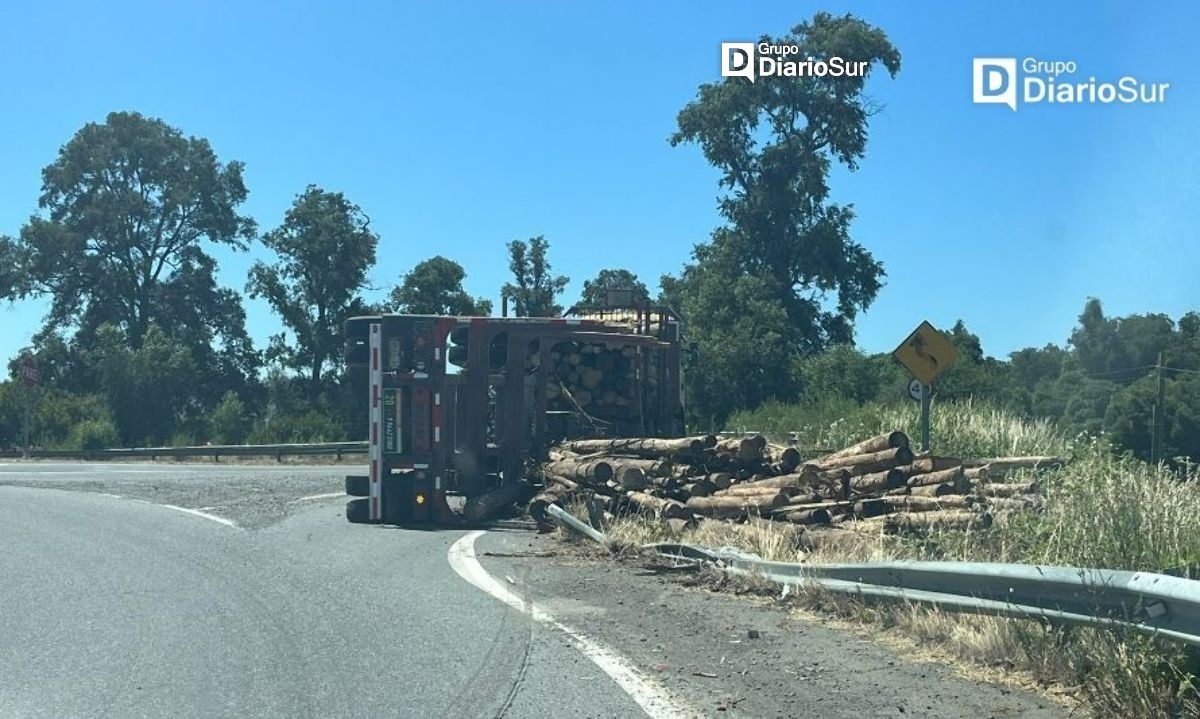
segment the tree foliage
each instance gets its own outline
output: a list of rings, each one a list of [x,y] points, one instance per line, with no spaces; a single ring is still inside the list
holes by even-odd
[[[849,237],[853,208],[829,200],[828,174],[835,162],[853,171],[866,150],[868,118],[878,109],[864,93],[868,72],[859,77],[731,78],[701,86],[697,97],[680,111],[671,144],[695,143],[720,174],[718,207],[727,224],[714,232],[710,242],[696,246],[692,264],[686,267],[671,292],[703,349],[712,354],[727,351],[707,344],[721,333],[703,296],[721,302],[722,289],[746,282],[758,286],[759,305],[781,308],[785,318],[779,338],[767,344],[772,357],[745,354],[748,362],[785,366],[830,344],[851,342],[854,317],[873,301],[881,285],[883,266],[862,246]],[[781,37],[763,36],[762,42],[799,46],[802,57],[839,57],[883,68],[893,77],[900,67],[900,54],[882,31],[856,18],[819,13]],[[772,386],[745,398],[730,394],[701,412],[721,416],[781,388]],[[717,381],[696,377],[697,382]]]
[[[294,201],[280,226],[264,235],[261,240],[279,258],[272,264],[257,261],[251,269],[247,289],[251,296],[265,298],[295,338],[291,343],[283,333],[273,336],[268,356],[286,366],[303,372],[310,383],[310,396],[315,397],[324,389],[322,381],[327,368],[340,366],[343,321],[350,315],[362,313],[366,306],[359,293],[367,286],[367,273],[374,263],[378,238],[369,228],[369,219],[340,193],[329,192],[311,185]]]
[[[491,300],[473,297],[465,291],[462,284],[466,273],[461,265],[439,255],[416,264],[403,278],[400,285],[394,288],[389,295],[388,305],[393,310],[400,313],[463,316],[489,316],[493,310]]]
[[[253,232],[253,222],[235,212],[247,195],[240,162],[220,163],[206,139],[185,136],[162,121],[130,112],[113,112],[103,124],[89,123],[61,148],[58,158],[42,171],[43,185],[39,205],[45,215],[31,217],[16,240],[0,245],[0,256],[20,262],[22,282],[4,282],[10,296],[49,295],[51,300],[47,329],[74,327],[85,333],[107,323],[121,328],[136,347],[152,323],[174,330],[185,318],[173,315],[180,308],[166,298],[180,298],[196,306],[207,306],[209,298],[195,295],[211,278],[212,264],[201,243],[220,244],[241,248]],[[238,340],[244,335],[241,326],[218,326],[218,333]],[[222,301],[236,301],[236,295],[222,295]],[[195,328],[178,327],[181,333]]]
[[[606,302],[606,294],[608,289],[628,289],[633,291],[633,298],[635,302],[645,302],[649,300],[649,291],[645,284],[639,280],[637,275],[625,269],[601,269],[593,279],[584,281],[579,304],[595,306],[603,306]]]
[[[513,315],[523,317],[559,317],[564,308],[556,302],[569,280],[566,276],[554,275],[547,254],[550,243],[542,236],[532,237],[528,242],[517,240],[508,243],[509,259],[509,268],[513,276],[513,281],[504,285],[502,289],[502,296],[513,301]]]

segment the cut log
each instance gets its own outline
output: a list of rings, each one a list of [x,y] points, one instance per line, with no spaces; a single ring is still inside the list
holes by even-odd
[[[1031,481],[1020,483],[988,483],[979,485],[978,490],[981,494],[990,497],[1014,497],[1019,495],[1036,494],[1040,493],[1040,485],[1035,481]]]
[[[858,476],[883,471],[912,463],[914,458],[911,450],[906,447],[900,447],[867,454],[848,455],[832,458],[817,465],[824,469],[846,468],[853,476]]]
[[[987,467],[973,467],[964,469],[964,477],[968,482],[977,483],[986,482],[990,473]]]
[[[668,461],[605,456],[604,460],[610,464],[614,470],[619,472],[622,468],[639,469],[648,477],[672,477],[672,463]]]
[[[787,495],[781,492],[773,495],[762,495],[747,497],[693,497],[684,505],[698,514],[716,518],[725,518],[744,517],[750,514],[761,514],[765,511],[786,504],[788,499]]]
[[[906,482],[909,487],[917,487],[941,484],[950,484],[964,491],[970,489],[964,477],[962,466],[948,469],[910,476]]]
[[[795,447],[784,447],[776,445],[769,445],[765,453],[765,458],[768,462],[778,466],[781,474],[785,474],[793,472],[796,468],[800,466],[801,460],[800,452]]]
[[[707,475],[706,479],[717,489],[727,489],[733,484],[734,478],[732,474],[725,472],[720,472]]]
[[[638,490],[643,490],[651,483],[646,474],[640,467],[634,466],[616,465],[614,469],[614,476],[612,482],[623,491]]]
[[[704,477],[697,480],[697,481],[685,484],[680,489],[689,496],[694,496],[703,497],[712,495],[716,491],[716,487]]]
[[[729,438],[718,441],[715,448],[718,452],[732,457],[745,464],[758,462],[762,460],[762,447],[752,438]]]
[[[911,495],[927,497],[939,497],[947,495],[964,494],[966,490],[951,484],[934,484],[907,488]]]
[[[850,478],[850,492],[862,495],[879,493],[906,485],[906,477],[903,471],[896,468]]]
[[[795,524],[806,525],[827,525],[831,523],[832,518],[830,512],[824,508],[818,508],[806,510],[794,511],[781,515],[775,515],[775,518]]]
[[[518,482],[513,482],[501,486],[486,493],[472,497],[463,504],[462,514],[465,520],[472,522],[478,521],[492,515],[516,502],[525,492],[529,491],[529,485]]]
[[[553,475],[562,476],[578,481],[602,484],[613,478],[614,472],[613,467],[608,461],[597,459],[581,460],[564,459],[547,463],[543,466],[545,473]]]
[[[897,511],[905,511],[920,512],[967,508],[973,506],[977,498],[966,495],[946,495],[939,497],[931,497],[915,495],[908,495],[888,499]]]
[[[932,529],[958,530],[983,529],[991,526],[991,516],[985,513],[981,514],[963,510],[940,510],[926,512],[894,514],[881,518],[886,530],[895,531]]]
[[[677,439],[643,438],[578,440],[566,443],[566,447],[574,452],[582,454],[593,454],[626,455],[650,459],[656,459],[662,457],[698,457],[707,446],[707,437],[688,437]]]
[[[762,482],[751,482],[733,486],[727,489],[714,493],[713,497],[744,497],[767,496],[782,493],[789,497],[794,496],[808,489],[797,486],[784,486],[780,487],[762,486]]]
[[[630,492],[625,495],[630,503],[642,511],[647,511],[665,519],[689,519],[692,515],[692,511],[682,503],[673,500],[660,498],[643,492]]]
[[[869,438],[818,459],[816,463],[822,463],[836,458],[857,455],[871,454],[895,448],[910,448],[909,438],[901,431],[892,431]]]
[[[908,476],[923,474],[950,469],[964,465],[963,461],[959,458],[947,457],[938,457],[926,456],[915,458],[911,463],[900,467]]]
[[[891,500],[879,499],[867,499],[854,503],[853,511],[856,516],[864,518],[869,518],[888,514],[894,511],[894,506]]]
[[[841,500],[824,500],[815,496],[806,497],[800,494],[789,499],[788,503],[763,513],[772,515],[783,514],[788,512],[822,508],[828,510],[832,513],[836,511],[848,511],[852,508],[853,502]]]
[[[575,490],[579,489],[579,485],[571,479],[564,477],[553,475],[546,475],[545,480],[547,484],[552,483],[562,486],[569,490]]]

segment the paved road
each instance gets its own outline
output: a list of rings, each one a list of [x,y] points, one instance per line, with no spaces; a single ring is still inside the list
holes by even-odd
[[[349,467],[0,463],[0,717],[633,717],[646,715],[629,695],[553,625],[532,620],[527,603],[516,611],[464,581],[447,561],[451,545],[473,545],[491,581],[552,611],[555,618],[603,644],[689,711],[706,716],[797,716],[819,708],[822,716],[1062,716],[1038,698],[954,677],[939,667],[908,663],[875,646],[736,598],[691,590],[635,569],[592,564],[529,532],[489,532],[473,540],[460,531],[423,531],[347,524],[336,494]],[[747,628],[763,629],[764,641],[745,642]]]
[[[335,501],[319,502],[265,529],[251,532],[150,504],[98,495],[8,486],[0,491],[0,717],[352,717],[637,716],[637,706],[560,636],[466,585],[447,565],[447,548],[460,534],[349,526]],[[558,680],[565,670],[572,679],[571,692],[563,692]]]

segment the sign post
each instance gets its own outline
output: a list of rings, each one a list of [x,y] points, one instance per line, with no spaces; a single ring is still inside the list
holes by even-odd
[[[920,427],[921,431],[921,451],[930,451],[930,411],[933,381],[957,360],[957,351],[949,339],[935,328],[927,321],[923,321],[901,344],[893,353],[894,358],[908,369],[915,379],[909,386],[910,396],[917,394],[919,385],[919,398],[921,409]]]
[[[23,387],[24,403],[23,444],[23,458],[28,459],[30,454],[33,394],[40,381],[40,373],[36,359],[33,354],[27,353],[22,357],[21,374],[21,382]]]

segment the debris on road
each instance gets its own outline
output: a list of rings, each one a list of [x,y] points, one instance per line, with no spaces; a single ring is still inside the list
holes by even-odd
[[[546,507],[573,499],[600,500],[609,518],[625,513],[649,514],[679,525],[705,518],[734,521],[762,518],[797,525],[840,525],[847,528],[914,533],[931,529],[969,529],[989,527],[996,518],[1041,509],[1040,484],[1023,476],[1021,481],[1005,482],[1005,475],[1011,471],[1061,467],[1070,460],[1060,457],[1003,457],[975,460],[914,453],[906,434],[892,430],[803,463],[799,448],[769,443],[763,436],[605,439],[569,440],[551,448],[539,471],[542,488],[529,505],[529,513],[543,528],[550,525]]]

